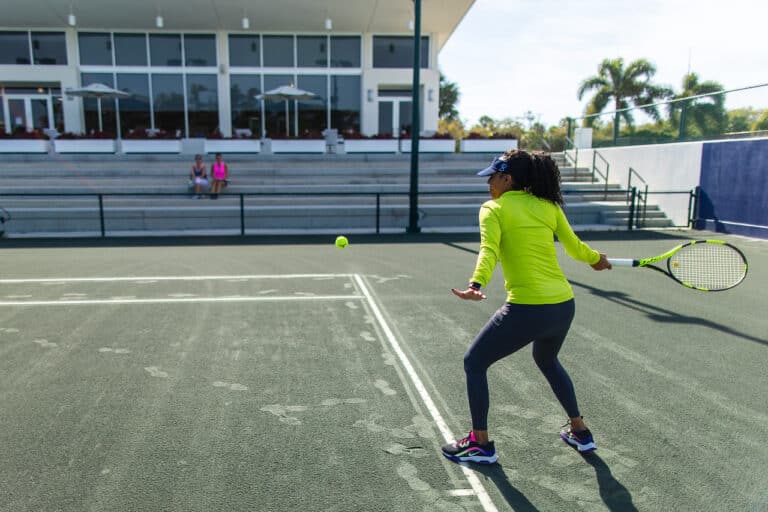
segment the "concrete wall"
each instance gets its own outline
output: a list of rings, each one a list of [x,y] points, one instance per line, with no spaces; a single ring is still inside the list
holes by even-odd
[[[687,143],[609,148],[599,148],[599,154],[609,162],[609,181],[627,187],[630,166],[648,182],[650,192],[671,191],[690,191],[699,185],[703,142],[691,142]],[[687,225],[689,196],[685,194],[663,195],[650,194],[649,202],[658,204],[673,221],[675,225]],[[578,166],[592,169],[594,149],[579,149],[578,154]],[[599,157],[595,159],[597,168],[605,174],[606,164]],[[640,180],[633,176],[631,186],[645,187]],[[573,150],[568,153],[573,156]]]
[[[764,238],[768,238],[768,139],[757,140],[731,141],[704,144],[702,156],[701,179],[701,195],[698,228]]]

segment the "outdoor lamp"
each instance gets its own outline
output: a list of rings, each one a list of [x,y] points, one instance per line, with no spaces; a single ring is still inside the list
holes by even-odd
[[[247,30],[250,28],[250,23],[249,18],[244,16],[242,19],[242,29]]]
[[[332,22],[331,18],[326,18],[325,21],[325,29],[328,30],[332,30]]]
[[[76,18],[72,11],[72,8],[70,8],[70,12],[68,16],[68,25],[71,26],[75,26],[76,24]]]
[[[164,20],[162,16],[160,15],[159,14],[156,18],[156,27],[159,28],[163,28],[164,26]]]
[[[373,100],[373,90],[371,89],[367,89],[367,100],[368,102],[372,102]]]
[[[412,31],[414,30],[414,22],[412,19],[408,21],[408,28],[411,32]]]

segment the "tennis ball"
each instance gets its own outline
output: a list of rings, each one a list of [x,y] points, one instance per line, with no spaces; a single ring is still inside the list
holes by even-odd
[[[346,237],[342,236],[338,236],[335,241],[335,245],[339,248],[343,248],[347,247],[348,243],[348,241]]]

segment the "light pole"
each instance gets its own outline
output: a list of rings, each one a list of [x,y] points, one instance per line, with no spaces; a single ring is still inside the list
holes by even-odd
[[[421,0],[414,0],[414,45],[412,96],[411,157],[409,204],[409,221],[407,233],[420,233],[420,228],[418,224],[418,172],[420,117],[420,79],[421,7]]]

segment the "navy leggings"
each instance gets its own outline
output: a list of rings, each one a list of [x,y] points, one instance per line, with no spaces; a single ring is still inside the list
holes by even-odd
[[[564,341],[575,313],[575,305],[572,299],[559,304],[529,305],[506,303],[499,308],[480,332],[464,356],[464,366],[467,378],[467,387],[473,430],[487,430],[487,418],[489,406],[489,397],[487,377],[487,370],[493,363],[533,342],[533,357],[537,365],[548,381],[554,393],[569,417],[580,417],[572,381],[558,360],[557,355]]]

